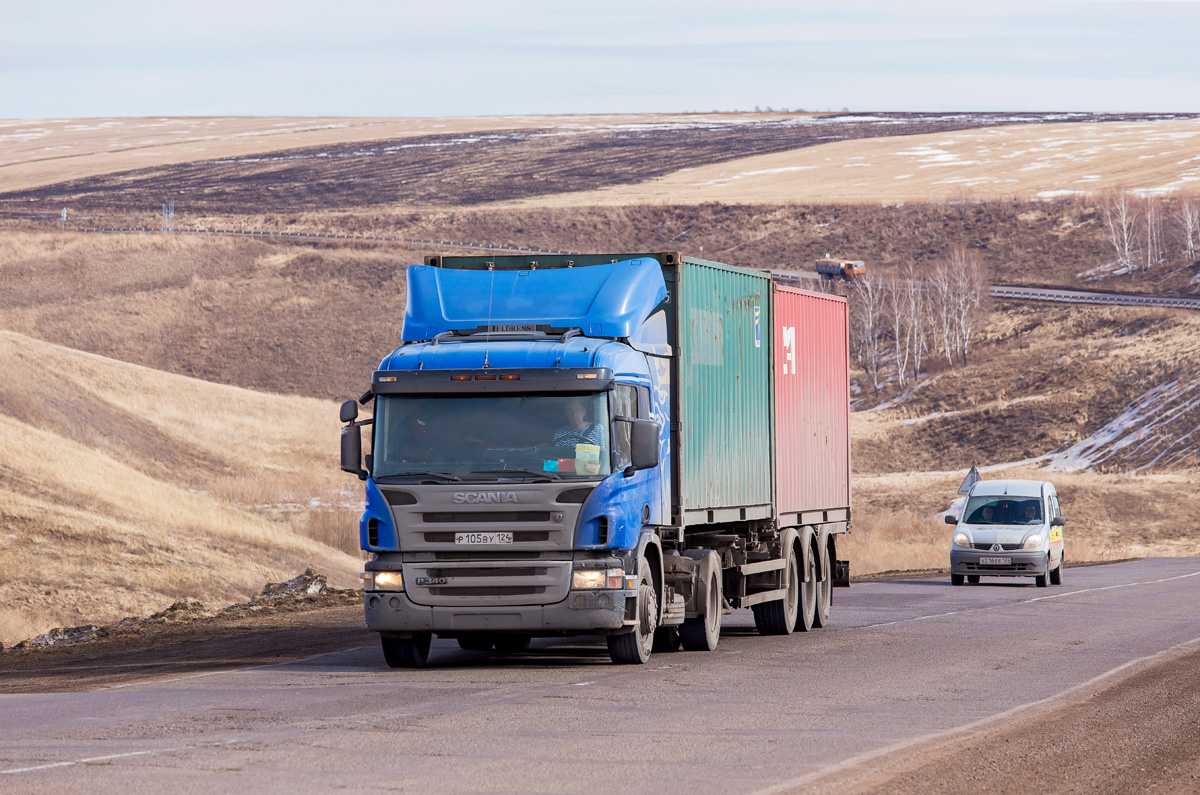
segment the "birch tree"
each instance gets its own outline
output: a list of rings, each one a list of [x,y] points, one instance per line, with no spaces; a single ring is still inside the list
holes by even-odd
[[[1200,244],[1200,196],[1189,193],[1178,196],[1176,207],[1176,225],[1182,245],[1182,254],[1187,260],[1189,264],[1197,260],[1197,251]]]
[[[868,270],[864,275],[856,279],[851,295],[852,317],[852,345],[860,365],[870,374],[875,395],[879,393],[879,373],[881,368],[883,339],[885,326],[885,301],[883,277],[874,270]]]
[[[1141,211],[1143,248],[1142,269],[1148,271],[1160,265],[1167,259],[1164,240],[1164,210],[1162,200],[1156,196],[1148,196],[1143,199]]]
[[[1109,240],[1115,251],[1117,264],[1131,273],[1135,268],[1135,260],[1137,252],[1137,209],[1132,197],[1124,190],[1110,190],[1101,194],[1100,202]]]

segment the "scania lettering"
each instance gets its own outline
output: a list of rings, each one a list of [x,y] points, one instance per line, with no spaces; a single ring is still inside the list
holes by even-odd
[[[363,598],[367,627],[380,635],[386,661],[395,668],[424,666],[434,637],[450,638],[469,651],[521,651],[536,637],[603,635],[614,663],[645,663],[653,652],[715,650],[725,614],[750,607],[759,633],[785,635],[824,626],[830,619],[833,585],[849,585],[849,563],[837,558],[837,539],[851,527],[847,305],[843,297],[785,287],[766,273],[668,253],[624,255],[431,257],[407,269],[407,302],[400,346],[382,359],[365,394],[342,405],[341,467],[365,481],[366,503],[359,528],[366,561]],[[370,454],[363,455],[362,428],[370,429]],[[371,406],[371,416],[359,420],[360,406]]]

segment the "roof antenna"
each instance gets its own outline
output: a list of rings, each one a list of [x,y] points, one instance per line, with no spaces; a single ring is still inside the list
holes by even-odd
[[[492,307],[494,291],[494,262],[488,262],[488,269],[491,273],[491,283],[489,289],[489,304],[487,330],[485,337],[485,360],[483,364],[483,369],[490,369],[489,358],[490,335],[492,326]]]

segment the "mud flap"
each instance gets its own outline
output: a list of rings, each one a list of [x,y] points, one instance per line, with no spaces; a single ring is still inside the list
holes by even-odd
[[[850,587],[850,564],[849,560],[836,560],[833,569],[833,587]]]

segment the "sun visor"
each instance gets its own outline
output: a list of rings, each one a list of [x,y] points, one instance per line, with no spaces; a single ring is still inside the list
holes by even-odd
[[[445,331],[472,331],[489,326],[499,330],[539,326],[559,329],[580,328],[586,336],[621,338],[631,335],[667,295],[661,267],[655,259],[642,258],[588,266],[526,270],[481,270],[412,265],[407,269],[407,302],[402,337],[405,342],[425,341]]]

